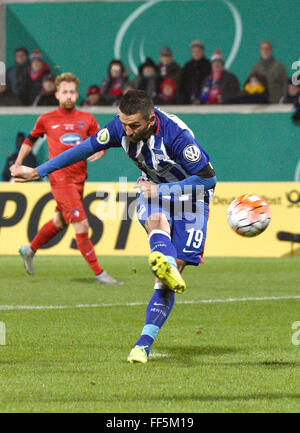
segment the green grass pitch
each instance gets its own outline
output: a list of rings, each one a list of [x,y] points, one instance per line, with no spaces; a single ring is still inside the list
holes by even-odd
[[[299,258],[268,259],[224,258],[207,258],[204,266],[186,268],[184,274],[188,288],[184,294],[176,295],[176,305],[152,348],[152,354],[146,365],[130,365],[126,359],[144,324],[145,310],[153,291],[153,277],[147,266],[147,258],[103,257],[99,262],[113,275],[125,281],[124,286],[97,286],[87,265],[81,257],[36,257],[34,277],[26,275],[20,257],[2,256],[0,260],[1,276],[0,320],[6,324],[7,345],[0,347],[0,373],[1,379],[0,412],[39,412],[166,413],[237,412],[298,412],[300,405],[300,346],[292,345],[293,323],[300,320]],[[31,308],[49,306],[56,308]]]

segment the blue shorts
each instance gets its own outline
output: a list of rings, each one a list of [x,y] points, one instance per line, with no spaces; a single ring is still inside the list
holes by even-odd
[[[137,215],[140,223],[144,226],[147,219],[150,215],[157,213],[161,213],[165,214],[169,222],[171,231],[171,240],[177,251],[177,258],[186,261],[188,264],[196,266],[203,262],[203,255],[206,237],[208,216],[209,214],[209,207],[208,203],[204,202],[189,203],[185,205],[181,202],[172,203],[168,200],[151,200],[145,199],[140,193],[137,202]]]

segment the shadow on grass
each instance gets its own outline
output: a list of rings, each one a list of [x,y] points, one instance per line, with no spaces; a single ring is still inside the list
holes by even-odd
[[[299,368],[300,366],[300,362],[295,362],[273,361],[250,361],[224,362],[220,361],[222,362],[201,362],[202,367],[203,366],[210,366],[215,365],[213,366],[230,367],[230,368],[239,366],[246,367],[261,367],[274,368],[274,370],[278,368]]]
[[[196,346],[169,346],[163,349],[158,346],[158,352],[163,352],[167,351],[170,357],[175,361],[180,361],[183,365],[188,364],[192,365],[196,360],[198,365],[199,364],[203,366],[237,367],[239,366],[252,367],[283,368],[300,368],[300,361],[285,361],[281,359],[273,359],[258,361],[247,360],[241,361],[240,360],[234,361],[218,360],[217,357],[223,355],[238,353],[242,353],[247,354],[243,350],[236,347],[224,346],[215,346],[211,345],[201,346]],[[155,357],[151,358],[151,362],[160,363],[165,363],[165,356],[160,357]],[[200,358],[204,356],[209,356],[216,357],[212,362]]]
[[[238,394],[234,394],[216,395],[218,394],[203,395],[196,393],[184,393],[168,394],[167,396],[157,395],[143,395],[139,394],[132,396],[128,396],[126,393],[126,403],[132,402],[131,403],[137,402],[140,406],[142,402],[145,403],[153,402],[160,403],[167,402],[168,404],[172,402],[180,402],[184,403],[189,401],[194,402],[222,402],[255,401],[268,401],[269,403],[285,399],[300,400],[300,393],[274,393],[260,393]],[[120,403],[124,402],[124,394],[118,394],[114,393],[110,395],[108,394],[102,396],[97,393],[96,396],[95,391],[91,391],[91,394],[82,395],[82,393],[78,394],[77,393],[61,396],[54,395],[50,393],[49,394],[37,397],[30,397],[30,404],[35,402],[42,403],[79,403],[110,403],[113,408],[114,403]],[[28,402],[28,398],[23,395],[18,397],[14,396],[14,404],[19,403],[24,403]],[[7,401],[4,397],[2,404]],[[90,387],[95,390],[94,386]]]
[[[192,345],[187,346],[168,346],[166,351],[174,357],[182,359],[187,358],[191,359],[197,357],[205,355],[209,355],[216,356],[240,352],[240,349],[236,348],[237,347],[222,346],[204,345],[206,346]]]
[[[70,281],[72,282],[84,284],[94,284],[95,286],[96,282],[95,278],[71,278]]]
[[[189,401],[209,402],[222,401],[226,402],[235,401],[266,400],[271,401],[273,400],[290,399],[300,399],[300,393],[257,393],[241,395],[242,394],[213,395],[204,395],[194,393],[190,394],[184,394],[168,395],[167,400],[176,402],[177,401]],[[164,400],[161,396],[149,396],[144,398],[144,402],[151,401],[155,401]],[[143,398],[140,394],[138,397],[137,395],[137,400],[143,400]]]

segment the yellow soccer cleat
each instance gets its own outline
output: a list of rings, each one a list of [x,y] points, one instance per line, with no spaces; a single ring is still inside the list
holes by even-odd
[[[164,284],[170,289],[178,293],[182,293],[186,288],[186,284],[177,268],[169,263],[168,259],[162,253],[158,252],[152,252],[149,257],[149,264],[153,272],[161,281]]]
[[[143,364],[147,363],[148,356],[147,355],[145,348],[149,346],[140,346],[138,345],[134,347],[133,348],[127,358],[127,361],[130,363],[143,363]]]

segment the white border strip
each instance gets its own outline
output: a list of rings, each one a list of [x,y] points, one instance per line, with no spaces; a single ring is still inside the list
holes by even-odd
[[[293,109],[293,104],[260,104],[258,105],[248,104],[237,105],[209,106],[177,105],[172,105],[160,107],[166,112],[180,114],[228,114],[232,113],[241,114],[264,113],[292,113]],[[0,107],[0,115],[25,115],[29,114],[40,115],[46,113],[55,109],[55,107]],[[85,107],[77,107],[82,111],[88,112],[94,114],[111,114],[115,115],[118,114],[118,107],[104,107],[93,107],[89,108]]]
[[[144,302],[137,302],[135,303],[130,303],[100,304],[78,304],[73,306],[63,305],[21,305],[0,305],[0,311],[33,310],[54,310],[71,309],[94,308],[117,307],[128,307],[146,305],[148,304]],[[296,300],[300,299],[300,295],[290,295],[292,296],[266,297],[254,297],[236,298],[214,299],[210,299],[179,301],[175,304],[190,304],[213,303],[219,303],[242,302],[258,301],[291,300],[291,299]]]

